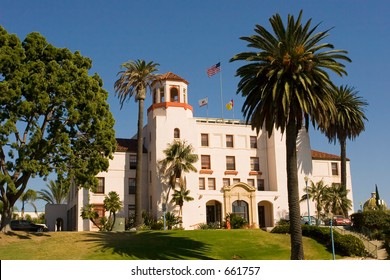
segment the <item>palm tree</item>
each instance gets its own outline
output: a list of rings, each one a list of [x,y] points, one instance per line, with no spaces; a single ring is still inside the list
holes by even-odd
[[[171,189],[175,189],[177,181],[177,179],[182,179],[183,172],[187,173],[191,172],[197,172],[196,166],[192,165],[198,161],[198,155],[194,154],[194,150],[192,145],[188,144],[183,140],[174,140],[164,151],[165,158],[159,161],[160,170],[165,178],[167,179],[169,187],[168,192],[166,198],[166,205],[168,202],[169,194]]]
[[[189,196],[190,192],[191,191],[186,188],[186,181],[184,177],[184,180],[180,180],[180,187],[178,190],[174,189],[174,193],[172,195],[171,203],[174,203],[179,206],[179,211],[178,215],[182,223],[182,208],[185,202],[193,201],[194,199],[193,197]]]
[[[87,219],[91,221],[95,226],[99,228],[99,230],[102,230],[102,226],[101,224],[97,222],[97,220],[99,217],[99,215],[97,211],[95,210],[93,205],[89,203],[82,207],[81,206],[80,215],[83,219]]]
[[[41,190],[37,192],[38,196],[37,199],[40,199],[45,201],[50,204],[62,204],[66,203],[67,196],[69,191],[69,188],[64,184],[60,184],[62,183],[51,180],[50,180],[49,184],[46,184],[48,190],[46,189],[41,189]]]
[[[363,107],[368,106],[367,102],[363,100],[353,88],[348,86],[340,86],[332,92],[332,98],[336,109],[330,123],[326,126],[321,128],[330,142],[336,143],[337,139],[340,144],[341,170],[341,185],[345,190],[347,185],[346,170],[346,139],[354,140],[365,129],[364,120],[368,121],[365,115]]]
[[[37,198],[37,193],[35,190],[29,189],[21,195],[19,199],[20,199],[22,203],[21,213],[21,217],[23,220],[24,216],[25,204],[30,204],[34,209],[34,211],[37,215],[37,209],[35,204],[34,203],[34,202]]]
[[[130,99],[133,95],[137,103],[138,101],[138,116],[137,139],[137,155],[136,178],[136,191],[135,200],[136,210],[135,208],[136,216],[135,225],[139,225],[142,224],[142,208],[141,203],[142,197],[141,193],[142,185],[142,163],[143,141],[142,133],[143,125],[144,105],[144,101],[146,97],[146,93],[148,89],[151,90],[151,84],[155,81],[157,76],[153,73],[157,71],[157,67],[159,64],[152,62],[147,63],[143,60],[138,60],[126,62],[120,66],[126,70],[118,72],[119,78],[115,83],[114,86],[115,91],[118,95],[122,109],[124,101]]]
[[[326,199],[327,193],[328,185],[325,184],[323,180],[318,181],[320,182],[314,183],[312,180],[310,186],[308,189],[308,194],[303,195],[300,201],[304,201],[308,198],[315,202],[316,212],[317,218],[317,222],[320,220],[323,209],[325,204],[324,203]]]
[[[339,60],[350,61],[344,50],[334,50],[332,44],[320,42],[329,35],[328,30],[316,33],[317,25],[311,28],[311,19],[302,25],[302,10],[297,19],[289,14],[286,28],[279,14],[273,16],[269,19],[274,33],[273,35],[263,27],[257,24],[255,30],[256,34],[249,37],[241,37],[241,39],[248,42],[248,47],[258,50],[253,52],[245,52],[235,55],[230,61],[242,60],[249,63],[241,66],[235,74],[241,78],[238,84],[237,93],[241,92],[242,96],[246,98],[243,105],[242,110],[247,123],[251,123],[252,128],[256,128],[257,132],[264,127],[270,137],[275,128],[285,133],[286,141],[287,182],[291,240],[291,259],[304,259],[299,203],[298,176],[296,146],[297,134],[304,124],[307,130],[310,119],[313,125],[320,124],[325,125],[328,120],[328,108],[333,109],[331,98],[331,90],[334,86],[327,72],[329,70],[334,72],[341,76],[347,74]]]
[[[340,184],[332,184],[332,186],[331,187],[327,189],[325,203],[324,207],[327,214],[331,213],[334,215],[342,215],[347,212],[352,208],[352,201],[346,197],[349,191],[349,190],[344,189],[342,185]]]
[[[109,212],[108,225],[107,230],[111,232],[115,224],[116,218],[116,213],[120,210],[122,209],[122,203],[119,196],[115,191],[110,191],[106,197],[103,202],[104,204],[104,209]]]

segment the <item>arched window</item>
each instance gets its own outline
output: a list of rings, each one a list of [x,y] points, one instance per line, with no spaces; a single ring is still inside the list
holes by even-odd
[[[174,131],[174,138],[180,138],[180,130],[177,128],[175,128]]]
[[[170,90],[170,101],[173,102],[179,102],[179,93],[177,88],[173,87]]]
[[[242,200],[237,200],[232,203],[233,213],[238,216],[240,216],[243,218],[247,221],[249,221],[248,208],[248,203]]]

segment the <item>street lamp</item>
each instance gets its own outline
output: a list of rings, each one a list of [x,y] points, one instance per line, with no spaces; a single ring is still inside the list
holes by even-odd
[[[330,232],[331,238],[332,254],[332,259],[335,260],[335,250],[334,243],[333,228],[333,215],[330,215]]]
[[[307,201],[308,215],[308,222],[310,226],[311,224],[311,219],[310,212],[309,201],[308,186],[308,177],[306,176],[304,177],[306,188],[306,197]]]

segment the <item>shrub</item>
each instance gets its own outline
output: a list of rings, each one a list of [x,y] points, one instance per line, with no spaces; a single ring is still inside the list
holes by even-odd
[[[234,229],[239,229],[243,228],[248,224],[246,220],[242,217],[234,214],[230,214],[230,220],[231,228]]]
[[[354,236],[350,235],[343,235],[333,230],[335,252],[340,255],[347,256],[365,256],[365,248],[363,242],[358,238]],[[302,235],[308,237],[312,238],[318,242],[326,246],[331,251],[331,242],[330,229],[327,227],[322,227],[306,225],[302,225]],[[289,233],[289,225],[284,225],[278,226],[272,229],[271,233]]]
[[[212,223],[208,223],[207,225],[209,229],[217,229],[221,228],[221,226],[219,222],[210,222]]]
[[[345,256],[366,256],[365,247],[362,241],[358,238],[352,235],[346,234],[348,235],[338,235],[334,236],[334,241],[335,251],[339,254]]]
[[[209,226],[205,223],[201,223],[199,224],[198,225],[198,229],[203,230],[209,229]]]
[[[288,234],[290,230],[289,225],[279,225],[275,227],[271,230],[271,233],[286,234]]]

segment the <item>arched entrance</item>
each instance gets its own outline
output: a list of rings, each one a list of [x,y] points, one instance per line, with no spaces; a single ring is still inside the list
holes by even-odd
[[[262,201],[258,203],[258,220],[259,226],[260,228],[273,227],[274,225],[273,210],[273,206],[271,202],[267,201]]]
[[[246,220],[246,221],[250,221],[249,220],[248,203],[242,200],[237,200],[232,203],[232,213],[233,213],[238,216],[240,216]]]
[[[214,223],[219,223],[221,226],[222,220],[222,204],[219,202],[215,200],[211,200],[206,203],[206,220],[207,224]]]
[[[225,215],[230,213],[234,213],[243,217],[247,220],[249,227],[253,228],[257,228],[256,205],[256,188],[240,181],[239,183],[229,186],[225,186],[221,189],[224,193],[224,211]]]

